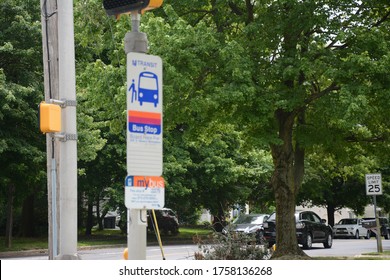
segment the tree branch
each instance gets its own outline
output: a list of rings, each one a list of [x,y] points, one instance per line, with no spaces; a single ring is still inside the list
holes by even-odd
[[[254,4],[251,3],[251,0],[245,0],[246,8],[246,13],[247,17],[246,20],[246,24],[248,24],[254,20],[254,11],[253,13]],[[239,16],[243,16],[245,14],[245,10],[240,8],[237,4],[232,1],[229,1],[228,4],[233,13]]]
[[[383,142],[388,140],[388,137],[384,136],[385,135],[376,136],[368,138],[358,138],[357,136],[353,135],[349,136],[344,139],[348,142],[355,143],[359,143],[363,142],[368,143],[372,143]]]
[[[301,146],[299,142],[297,141],[295,145],[294,154],[294,180],[295,188],[298,192],[302,183],[304,175],[304,169],[305,153],[305,149]],[[303,125],[306,123],[305,118],[305,112],[301,111],[297,119],[298,125]]]
[[[201,14],[199,18],[195,21],[195,25],[199,23],[205,16],[209,14],[212,14],[216,11],[212,10],[198,9],[194,10],[191,10],[187,12],[181,14],[180,17],[190,14],[196,13]]]
[[[309,96],[305,101],[306,106],[307,105],[320,98],[332,92],[332,91],[339,90],[340,88],[334,81],[332,84],[325,89]]]
[[[372,27],[378,27],[384,22],[390,18],[390,9],[379,21],[375,23]]]
[[[245,13],[237,6],[239,5],[237,5],[231,1],[229,1],[228,4],[233,13],[239,16],[241,16]]]

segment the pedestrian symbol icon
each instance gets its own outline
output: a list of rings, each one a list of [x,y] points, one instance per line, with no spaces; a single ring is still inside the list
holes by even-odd
[[[137,100],[137,91],[135,89],[134,79],[132,79],[132,83],[131,86],[130,86],[128,91],[131,93],[131,101],[132,103]]]

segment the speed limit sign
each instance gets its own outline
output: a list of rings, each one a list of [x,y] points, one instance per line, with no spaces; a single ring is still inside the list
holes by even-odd
[[[365,175],[366,183],[366,194],[369,195],[382,195],[382,183],[381,174],[367,174]]]

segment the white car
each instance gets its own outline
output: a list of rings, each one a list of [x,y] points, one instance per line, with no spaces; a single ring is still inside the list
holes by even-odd
[[[357,218],[350,218],[346,219],[341,219],[338,223],[333,226],[333,232],[334,238],[341,237],[360,239],[360,237],[364,237],[367,239],[371,238],[370,237],[370,230],[367,229],[362,226],[362,220]]]
[[[232,223],[223,229],[222,233],[226,235],[230,232],[237,232],[256,237],[257,242],[260,242],[260,238],[262,237],[263,233],[263,223],[268,219],[269,215],[267,214],[242,214],[236,218]]]

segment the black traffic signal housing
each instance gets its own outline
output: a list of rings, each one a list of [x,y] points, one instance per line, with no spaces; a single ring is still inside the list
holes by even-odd
[[[164,0],[103,0],[103,6],[106,11],[107,15],[113,15],[117,16],[120,14],[124,13],[128,13],[132,11],[140,11],[149,10],[160,7],[163,1]]]

